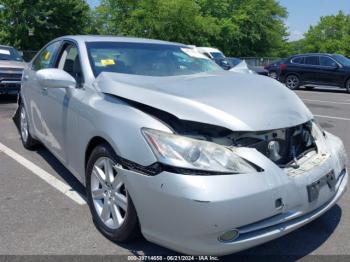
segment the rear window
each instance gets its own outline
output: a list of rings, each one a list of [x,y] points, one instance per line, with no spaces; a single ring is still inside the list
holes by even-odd
[[[305,57],[305,64],[310,65],[319,65],[319,60],[318,56],[307,56],[309,57]]]

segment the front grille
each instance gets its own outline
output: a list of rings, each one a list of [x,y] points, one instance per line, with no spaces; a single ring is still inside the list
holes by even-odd
[[[14,74],[4,73],[0,73],[0,82],[3,81],[21,81],[22,75],[22,73],[18,74],[19,73]]]
[[[245,133],[235,140],[235,146],[238,146],[254,148],[263,154],[275,163],[282,167],[286,166],[305,155],[306,153],[317,149],[315,141],[312,135],[312,123],[307,123],[305,124],[289,128],[270,131],[265,132]]]
[[[4,88],[5,89],[18,89],[22,86],[21,85],[20,83],[1,83],[0,81],[0,90]]]

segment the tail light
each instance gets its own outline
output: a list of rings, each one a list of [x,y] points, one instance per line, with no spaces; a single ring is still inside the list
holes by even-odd
[[[280,71],[286,70],[287,68],[287,64],[280,64]]]

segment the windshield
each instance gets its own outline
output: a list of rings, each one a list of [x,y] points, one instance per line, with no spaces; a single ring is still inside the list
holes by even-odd
[[[342,55],[334,55],[333,57],[339,62],[343,65],[346,66],[350,66],[350,59]]]
[[[222,59],[226,57],[222,54],[224,53],[218,52],[212,52],[210,53],[215,60]]]
[[[87,49],[91,66],[96,77],[102,72],[112,72],[128,74],[152,76],[169,76],[194,74],[204,72],[221,71],[221,68],[205,56],[193,49],[185,46],[173,45],[138,43],[116,42],[87,42]]]
[[[22,57],[21,57],[16,49],[9,47],[0,47],[0,60],[4,60],[19,61],[23,61]]]

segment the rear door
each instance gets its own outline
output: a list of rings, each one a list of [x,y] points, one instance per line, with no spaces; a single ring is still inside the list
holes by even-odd
[[[323,81],[320,78],[320,73],[322,70],[320,69],[319,62],[319,56],[315,55],[311,55],[309,56],[305,56],[304,60],[303,73],[303,81],[306,83],[318,84]]]

